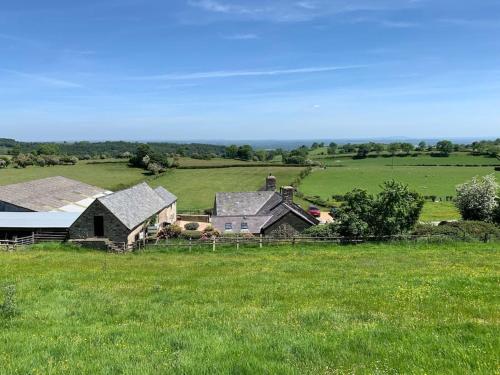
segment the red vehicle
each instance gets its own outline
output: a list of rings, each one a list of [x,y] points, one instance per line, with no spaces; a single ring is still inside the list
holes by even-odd
[[[315,206],[310,206],[308,210],[308,212],[311,216],[315,217],[319,217],[321,216],[321,212],[319,208]]]

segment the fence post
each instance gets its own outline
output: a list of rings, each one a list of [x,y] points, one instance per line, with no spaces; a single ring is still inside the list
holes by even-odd
[[[292,246],[295,246],[296,240],[295,236],[293,236],[292,241]]]
[[[239,249],[239,235],[236,239],[236,247],[238,251]]]
[[[260,234],[259,245],[260,249],[264,248],[263,247],[263,237],[262,233]]]
[[[32,244],[35,244],[35,234],[36,233],[32,232]]]
[[[190,236],[189,241],[189,252],[193,251],[192,250],[192,239]]]
[[[216,247],[216,240],[215,236],[212,236],[212,248],[214,249],[212,249],[215,253]]]

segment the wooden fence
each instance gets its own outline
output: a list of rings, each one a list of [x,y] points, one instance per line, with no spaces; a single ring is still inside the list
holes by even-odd
[[[31,235],[23,237],[16,237],[11,240],[0,240],[0,249],[8,250],[15,250],[19,246],[29,246],[37,243],[50,242],[64,242],[67,238],[67,233],[61,232],[42,232],[38,233],[32,233]]]

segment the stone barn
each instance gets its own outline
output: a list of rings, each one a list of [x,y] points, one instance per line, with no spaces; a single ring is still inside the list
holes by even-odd
[[[177,215],[176,210],[176,197],[165,189],[161,187],[154,190],[146,182],[95,200],[70,227],[70,240],[108,240],[114,243],[126,244],[128,246],[144,238],[147,234],[148,227],[154,226],[159,227],[175,223]]]
[[[298,234],[311,226],[319,224],[319,221],[293,202],[294,188],[289,186],[282,187],[280,192],[276,192],[276,179],[273,175],[266,178],[266,184],[263,191],[248,192],[218,193],[216,195],[212,220],[212,225],[222,233],[248,233],[269,236],[284,236]]]

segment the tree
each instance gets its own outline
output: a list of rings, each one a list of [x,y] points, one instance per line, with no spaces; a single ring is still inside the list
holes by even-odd
[[[414,146],[410,143],[402,143],[401,146],[402,151],[406,153],[407,155],[411,154],[409,153],[414,150]]]
[[[393,157],[401,148],[401,144],[399,143],[390,143],[388,146],[388,150],[391,154]]]
[[[436,145],[436,150],[440,152],[443,156],[449,156],[450,153],[453,152],[453,144],[451,141],[445,140],[441,140],[443,141],[439,141]]]
[[[481,178],[475,177],[469,181],[456,187],[457,195],[455,203],[464,220],[489,221],[493,219],[494,213],[498,205],[498,200],[497,195],[499,186],[493,174]]]
[[[237,151],[237,158],[248,161],[253,159],[254,153],[253,148],[249,145],[242,145],[244,146],[240,146]]]
[[[384,150],[385,152],[385,146],[383,144],[379,143],[374,143],[373,145],[373,149],[379,156]]]
[[[46,144],[42,144],[38,147],[37,152],[38,155],[58,155],[60,152],[59,146],[55,144],[48,143]]]
[[[382,191],[378,194],[372,213],[372,229],[375,235],[381,235],[388,236],[402,234],[414,228],[418,221],[424,204],[424,200],[416,191],[410,191],[407,185],[392,180],[384,183],[382,187]]]
[[[420,141],[422,142],[419,142],[417,149],[418,151],[422,151],[421,152],[426,150],[427,145],[425,141]]]
[[[357,153],[357,157],[360,158],[366,158],[371,150],[369,145],[367,144],[361,144],[358,146]]]
[[[238,147],[239,146],[234,145],[230,145],[225,148],[225,157],[230,159],[234,159],[237,157]]]
[[[339,223],[339,233],[344,236],[349,237],[360,237],[369,235],[380,236],[390,236],[404,233],[410,231],[417,223],[421,213],[424,203],[423,198],[416,192],[410,191],[407,185],[394,181],[387,181],[382,186],[382,191],[375,197],[362,190],[357,189],[345,195],[345,201],[338,211]]]

